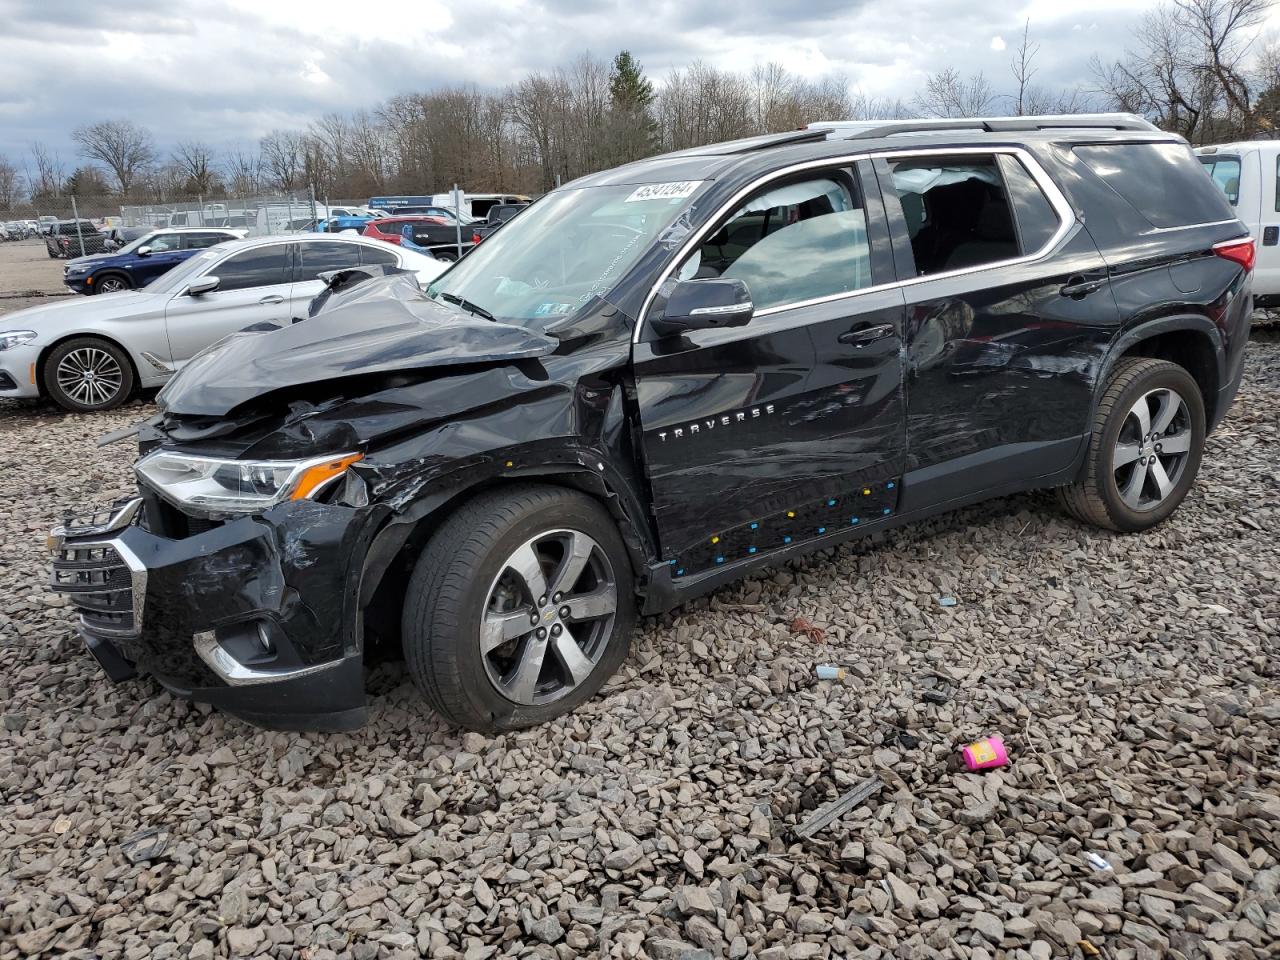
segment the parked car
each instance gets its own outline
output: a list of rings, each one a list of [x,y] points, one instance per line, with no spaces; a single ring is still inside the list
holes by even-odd
[[[489,208],[484,222],[472,226],[472,239],[474,243],[479,243],[521,212],[529,207],[529,203],[519,204],[496,204]]]
[[[155,228],[144,226],[117,226],[106,231],[107,235],[106,247],[108,252],[117,252],[134,241],[153,232]]]
[[[472,228],[467,226],[459,233],[455,221],[440,217],[423,215],[410,217],[394,216],[372,220],[366,223],[363,230],[364,236],[397,245],[403,245],[405,228],[409,229],[411,242],[418,247],[429,250],[437,259],[451,261],[458,259],[458,236],[462,238],[462,251],[464,255],[474,244]]]
[[[391,212],[390,217],[427,216],[445,220],[451,224],[458,220],[464,227],[476,224],[480,220],[464,212],[460,215],[455,215],[453,209],[435,205],[402,206]]]
[[[90,220],[77,220],[58,221],[50,227],[50,232],[46,239],[46,247],[49,258],[73,258],[106,251],[107,234],[100,232]]]
[[[0,320],[0,398],[47,396],[72,412],[107,409],[123,404],[135,387],[158,387],[203,349],[224,336],[258,321],[286,320],[300,312],[323,287],[319,274],[362,265],[388,265],[410,270],[425,284],[445,268],[434,260],[358,236],[313,236],[303,237],[268,237],[231,241],[202,250],[141,289],[100,299],[74,299],[5,314]]]
[[[358,234],[375,218],[362,215],[333,215],[326,219],[317,222],[314,228],[315,232],[334,233],[340,233],[346,231],[353,231]]]
[[[1257,245],[1257,262],[1254,273],[1253,287],[1256,305],[1260,307],[1280,307],[1280,141],[1265,140],[1233,143],[1198,148],[1196,152],[1205,169],[1249,230]]]
[[[1143,532],[1170,516],[1194,483],[1207,436],[1231,406],[1240,381],[1252,306],[1253,241],[1182,139],[1128,115],[831,126],[706,146],[588,176],[551,192],[431,283],[424,299],[373,297],[278,330],[229,339],[205,352],[166,387],[140,437],[137,495],[53,531],[53,585],[79,607],[83,637],[112,677],[149,672],[172,691],[272,727],[349,728],[366,718],[364,655],[375,641],[402,644],[408,670],[429,705],[458,727],[501,731],[540,723],[589,699],[626,657],[636,615],[660,612],[765,566],[977,501],[1035,488],[1055,488],[1072,517],[1113,531]]]
[[[201,250],[229,241],[244,238],[244,231],[197,228],[170,228],[146,231],[118,251],[70,260],[64,268],[64,283],[74,292],[84,294],[116,293],[143,287]]]
[[[527,204],[531,201],[528,196],[512,194],[484,193],[464,193],[462,197],[461,214],[473,220],[483,220],[491,207],[501,204],[508,205]],[[431,201],[433,205],[446,208],[452,211],[454,207],[454,199],[452,193],[440,193],[432,196]]]
[[[26,233],[24,225],[16,221],[9,221],[0,225],[0,239],[7,241],[16,241],[25,239]]]

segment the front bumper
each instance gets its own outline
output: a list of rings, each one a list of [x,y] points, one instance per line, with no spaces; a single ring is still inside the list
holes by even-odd
[[[64,274],[64,285],[73,292],[79,294],[87,294],[91,289],[89,282],[91,275],[85,274],[74,276]]]
[[[79,633],[111,679],[125,679],[135,671],[148,673],[177,695],[211,705],[259,725],[280,729],[353,729],[366,720],[357,582],[364,555],[359,509],[304,501],[282,505],[258,517],[243,517],[219,524],[192,520],[193,528],[174,531],[159,500],[136,498],[116,504],[96,517],[69,521],[50,535],[53,562],[52,589],[70,597],[80,614]]]
[[[39,398],[40,391],[33,379],[38,373],[36,366],[41,348],[34,344],[24,344],[0,351],[0,398]]]

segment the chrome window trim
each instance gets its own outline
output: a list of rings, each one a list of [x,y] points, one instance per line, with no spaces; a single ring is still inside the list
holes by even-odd
[[[1059,218],[1059,227],[1047,242],[1034,253],[957,270],[898,280],[845,292],[768,308],[755,313],[756,317],[769,316],[780,312],[923,283],[977,274],[988,270],[1034,262],[1043,259],[1059,245],[1077,224],[1078,219],[1066,196],[1029,151],[1017,146],[990,146],[986,147],[943,147],[857,153],[798,163],[762,175],[738,190],[709,217],[699,229],[686,238],[675,256],[657,277],[646,296],[633,331],[632,342],[638,345],[646,319],[660,288],[692,249],[711,232],[711,228],[751,194],[775,180],[810,170],[852,165],[859,161],[882,159],[889,161],[923,156],[1012,155],[1021,162],[1044,193]]]

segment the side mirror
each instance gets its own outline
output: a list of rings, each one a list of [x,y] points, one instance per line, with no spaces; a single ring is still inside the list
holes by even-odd
[[[220,280],[217,276],[206,276],[193,281],[188,287],[186,293],[190,296],[199,296],[216,290],[219,286]]]
[[[652,321],[653,329],[662,336],[678,335],[690,330],[745,326],[751,320],[754,310],[750,292],[745,282],[735,279],[708,279],[678,282],[671,292],[662,315]]]
[[[143,257],[147,256],[153,251],[150,245],[145,245],[139,248],[134,252],[138,256]]]

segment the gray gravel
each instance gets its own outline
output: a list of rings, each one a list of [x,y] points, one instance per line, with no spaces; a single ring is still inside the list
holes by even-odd
[[[496,957],[792,958],[846,956],[986,959],[1078,956],[1084,938],[1112,959],[1275,956],[1280,936],[1280,338],[1264,334],[1252,347],[1243,397],[1210,444],[1198,487],[1173,520],[1145,537],[1116,537],[1066,521],[1044,494],[1001,500],[793,564],[643,624],[631,659],[602,695],[558,723],[503,737],[460,736],[426,713],[399,666],[376,671],[371,725],[347,736],[269,734],[172,698],[148,680],[113,687],[82,653],[63,602],[45,591],[44,535],[64,502],[101,501],[127,489],[128,446],[95,450],[93,437],[146,415],[147,404],[95,417],[66,416],[42,406],[0,404],[0,711],[0,960],[69,951],[103,957]],[[793,827],[814,809],[874,774],[885,784],[870,800],[803,843],[792,840]],[[955,770],[957,746],[995,731],[1004,734],[1013,765],[980,776]],[[848,665],[847,681],[816,682],[818,663]],[[798,616],[822,629],[822,642],[790,629]]]

